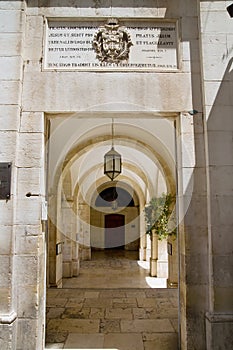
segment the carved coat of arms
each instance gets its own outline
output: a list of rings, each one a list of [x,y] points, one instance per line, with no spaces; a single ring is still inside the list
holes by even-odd
[[[118,64],[120,62],[128,60],[129,56],[129,52],[130,48],[133,44],[131,40],[130,35],[124,26],[120,26],[117,19],[110,19],[106,25],[100,26],[97,32],[95,33],[93,41],[93,46],[96,52],[96,56],[101,62],[114,63]]]

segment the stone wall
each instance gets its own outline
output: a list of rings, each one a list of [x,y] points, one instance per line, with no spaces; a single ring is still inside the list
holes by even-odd
[[[232,3],[231,1],[221,2],[209,2],[201,3],[200,30],[203,60],[203,80],[204,102],[203,111],[206,121],[205,125],[206,145],[207,154],[206,158],[208,199],[208,259],[206,263],[208,267],[209,281],[208,291],[209,299],[208,312],[206,313],[207,349],[230,349],[233,345],[232,335],[233,331],[233,257],[232,253],[233,239],[231,234],[233,227],[233,184],[232,180],[233,170],[233,121],[232,117],[233,97],[232,51],[233,43],[232,28],[233,22],[226,10],[226,5]]]
[[[0,318],[0,349],[35,349],[43,348],[45,323],[44,319],[45,309],[45,258],[44,235],[41,224],[41,205],[44,192],[44,161],[43,157],[44,138],[44,124],[43,113],[28,113],[22,110],[22,93],[25,50],[26,6],[25,1],[2,1],[0,5],[1,37],[1,50],[0,54],[1,66],[0,120],[1,146],[0,158],[1,162],[12,162],[11,195],[9,201],[1,200],[0,205],[1,220],[0,233],[0,260],[1,277],[0,288],[1,299]],[[36,196],[26,197],[27,192],[35,193]]]

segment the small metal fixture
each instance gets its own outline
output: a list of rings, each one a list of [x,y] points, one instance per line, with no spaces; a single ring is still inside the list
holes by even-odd
[[[26,194],[26,197],[32,197],[30,196],[39,197],[40,195],[41,194],[36,194],[29,192]]]
[[[122,164],[121,160],[121,156],[114,148],[114,130],[113,119],[112,121],[112,145],[111,150],[104,155],[104,174],[108,176],[111,180],[112,182],[121,172],[121,168]]]
[[[193,116],[194,115],[198,114],[200,112],[194,109],[189,111],[188,110],[189,115]]]

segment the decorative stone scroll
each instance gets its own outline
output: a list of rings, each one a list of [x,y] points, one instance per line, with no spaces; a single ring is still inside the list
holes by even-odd
[[[48,21],[47,25],[44,60],[44,69],[55,70],[153,70],[166,71],[178,69],[178,50],[177,29],[176,22],[148,20],[119,20],[111,18],[107,21],[99,21],[95,20],[91,21]]]

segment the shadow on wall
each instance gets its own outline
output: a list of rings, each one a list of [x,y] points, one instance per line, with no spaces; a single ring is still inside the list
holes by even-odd
[[[223,131],[233,132],[233,118],[232,114],[233,102],[233,57],[229,61],[214,101],[211,103],[211,107],[209,115],[207,122],[208,131],[217,131],[221,133]],[[224,148],[225,141],[224,144],[220,144],[221,149],[219,149],[220,155],[220,166],[222,162],[227,161],[226,156],[231,154],[231,161],[233,157],[232,145],[230,149],[228,148]],[[226,60],[230,56],[232,56],[233,52],[233,44],[232,47],[223,55],[222,60]],[[211,84],[217,84],[215,81]],[[220,141],[224,141],[223,137]],[[232,161],[229,165],[233,165]],[[216,152],[217,145],[215,145]],[[217,155],[215,153],[215,158]],[[211,162],[211,157],[210,162]]]

